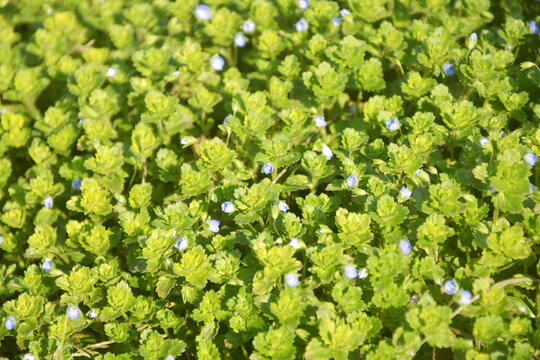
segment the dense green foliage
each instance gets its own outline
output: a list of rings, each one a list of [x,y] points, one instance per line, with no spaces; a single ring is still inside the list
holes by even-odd
[[[540,103],[539,34],[540,2],[531,0],[351,0],[298,2],[294,0],[207,0],[208,10],[196,0],[0,0],[0,359],[101,359],[369,359],[529,359],[540,356],[539,310],[540,200],[540,163]]]

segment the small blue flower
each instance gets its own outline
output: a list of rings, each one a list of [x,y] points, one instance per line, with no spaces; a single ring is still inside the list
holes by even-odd
[[[456,294],[459,288],[459,285],[453,280],[449,280],[445,282],[443,286],[444,288],[444,290],[447,294],[452,295]]]
[[[254,32],[256,27],[255,23],[253,21],[249,20],[248,20],[243,23],[243,31],[248,34]]]
[[[14,316],[10,316],[8,317],[7,317],[4,324],[5,328],[9,331],[13,330],[16,324],[16,319]]]
[[[490,141],[486,138],[480,138],[479,142],[482,147],[485,148],[487,144],[489,144]]]
[[[283,201],[279,201],[278,206],[279,210],[282,212],[287,212],[289,208],[287,204]]]
[[[78,179],[78,178],[72,181],[72,188],[76,191],[81,191],[81,187],[82,183],[81,179]]]
[[[349,10],[345,9],[341,9],[339,12],[340,16],[343,18],[344,18],[348,15],[350,15],[350,14]]]
[[[412,250],[412,246],[410,242],[407,240],[401,240],[399,244],[399,248],[401,252],[405,255],[409,255],[410,254]]]
[[[407,199],[411,196],[412,192],[412,191],[407,188],[404,185],[400,190],[400,194],[401,198],[406,199]]]
[[[221,203],[221,208],[224,213],[231,213],[235,210],[233,202],[229,201],[228,201]]]
[[[464,290],[459,293],[460,298],[458,302],[462,305],[467,305],[471,303],[472,294],[468,290]]]
[[[174,356],[172,355],[168,355],[165,360],[175,360]]]
[[[175,243],[174,247],[180,250],[183,250],[187,248],[188,244],[188,239],[184,237],[179,237],[181,238],[178,238],[176,243]]]
[[[319,115],[314,118],[314,119],[316,127],[325,127],[327,124],[323,116]]]
[[[294,287],[298,285],[299,283],[299,279],[297,275],[290,273],[285,276],[285,283],[290,287]]]
[[[97,314],[95,310],[93,309],[88,315],[89,318],[92,319],[96,318],[97,316]]]
[[[43,203],[45,207],[46,208],[48,209],[52,207],[53,203],[53,201],[52,197],[48,196],[50,197],[45,198]]]
[[[332,151],[327,145],[323,144],[322,149],[322,154],[328,159],[326,160],[331,160],[333,157],[333,153]]]
[[[393,119],[388,119],[386,122],[386,128],[391,131],[395,131],[399,129],[400,125],[398,120],[395,118]]]
[[[335,17],[334,16],[331,20],[331,24],[335,26],[333,27],[337,27],[341,24],[341,20],[339,18]]]
[[[297,250],[297,248],[298,250],[301,246],[299,242],[299,239],[297,238],[291,238],[291,240],[289,244],[292,247]]]
[[[112,77],[116,76],[117,72],[115,68],[113,67],[109,67],[106,74],[107,77]]]
[[[469,40],[471,44],[475,44],[477,41],[477,34],[474,32],[470,34],[469,39]]]
[[[421,174],[423,170],[421,169],[416,169],[415,172],[416,176],[420,177]]]
[[[69,305],[66,312],[68,317],[72,320],[77,320],[80,316],[80,310],[78,306],[74,305]]]
[[[535,185],[531,183],[529,183],[529,187],[530,189],[529,194],[532,194],[536,189]]]
[[[214,233],[215,233],[219,232],[220,228],[219,230],[220,222],[217,220],[209,220],[207,223],[209,226],[208,230]]]
[[[530,33],[533,34],[538,34],[539,32],[539,28],[537,22],[533,20],[529,22]]]
[[[356,187],[359,181],[358,177],[356,175],[352,174],[347,178],[346,182],[349,187]]]
[[[447,63],[443,65],[443,72],[448,76],[453,76],[455,72],[455,67],[451,64]]]
[[[490,194],[492,194],[496,192],[494,188],[488,185],[487,187],[490,191]]]
[[[52,263],[50,259],[46,257],[42,265],[41,269],[47,273],[51,270],[52,266]]]
[[[210,8],[206,5],[203,4],[196,7],[194,13],[196,19],[204,21],[211,19],[211,15]]]
[[[180,73],[177,69],[176,71],[174,71],[171,75],[174,77],[178,77]]]
[[[210,60],[210,64],[213,69],[217,71],[222,71],[224,67],[225,63],[225,61],[221,56],[217,55]]]
[[[308,26],[308,23],[304,19],[300,19],[296,24],[295,26],[297,31],[299,32],[303,32],[307,30]]]
[[[367,269],[365,268],[363,268],[358,271],[358,278],[363,279],[367,277],[368,275]]]
[[[268,162],[264,164],[262,169],[265,174],[268,175],[272,173],[274,169],[274,167],[272,163],[270,162]]]
[[[240,33],[237,33],[234,38],[234,43],[235,41],[236,46],[241,48],[245,46],[247,41],[247,40],[244,34]]]
[[[525,306],[519,306],[518,309],[518,311],[522,312],[520,313],[525,313],[527,310]]]
[[[297,0],[297,4],[300,9],[304,10],[308,8],[309,8],[309,1],[307,0]]]
[[[35,360],[35,356],[31,354],[27,353],[23,356],[22,360]]]
[[[224,118],[223,123],[223,125],[226,125],[228,120],[231,118],[232,118],[233,115],[228,115]]]
[[[3,240],[3,236],[0,236],[0,246],[2,244],[4,239]]]
[[[528,152],[524,157],[524,159],[528,165],[533,166],[534,166],[537,161],[537,157],[534,153],[530,152]]]
[[[358,276],[358,272],[356,268],[355,267],[351,265],[348,265],[344,267],[344,274],[347,279],[351,280],[357,277]]]
[[[189,141],[189,137],[185,137],[181,138],[181,145],[187,145]]]

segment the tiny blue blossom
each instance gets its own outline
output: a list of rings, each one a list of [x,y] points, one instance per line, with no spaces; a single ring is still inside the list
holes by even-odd
[[[421,174],[423,170],[421,169],[416,169],[415,172],[416,176],[420,177]]]
[[[443,65],[443,72],[448,76],[453,76],[455,72],[455,67],[451,64],[447,63]]]
[[[97,314],[95,310],[93,309],[88,315],[89,318],[92,319],[96,318],[97,316]]]
[[[308,23],[304,19],[300,19],[296,24],[295,26],[297,31],[299,32],[303,32],[307,30],[308,26]]]
[[[489,140],[486,138],[481,138],[479,141],[480,144],[484,149],[488,143],[489,145]]]
[[[404,185],[400,190],[400,194],[401,198],[406,199],[407,199],[411,196],[412,192],[412,191],[407,188]]]
[[[274,167],[272,163],[270,162],[268,162],[264,164],[262,169],[265,174],[268,175],[272,173],[274,169]]]
[[[0,246],[2,244],[4,239],[3,240],[3,236],[0,236]]]
[[[165,360],[175,360],[174,356],[172,355],[168,355]]]
[[[297,4],[299,8],[304,10],[308,8],[309,8],[309,1],[307,0],[298,0],[297,3]]]
[[[367,277],[368,276],[368,272],[366,268],[363,268],[358,271],[358,278],[363,279]]]
[[[224,213],[231,213],[235,210],[233,202],[229,201],[228,201],[221,203],[221,208]]]
[[[333,157],[333,153],[332,151],[327,145],[323,144],[322,149],[322,154],[328,159],[326,160],[331,160]]]
[[[221,56],[217,55],[210,60],[210,64],[213,69],[217,71],[222,71],[224,67],[225,63],[225,61]]]
[[[471,303],[472,294],[468,290],[464,290],[459,293],[460,298],[458,302],[462,305],[467,305]]]
[[[469,37],[469,42],[470,40],[471,44],[473,44],[477,42],[477,35],[475,32],[471,33]]]
[[[444,290],[447,294],[452,295],[456,294],[459,288],[459,285],[453,280],[449,280],[445,282],[443,286],[444,288]]]
[[[487,187],[490,191],[491,194],[495,193],[495,189],[492,187],[488,185]]]
[[[299,279],[297,275],[290,273],[285,276],[285,283],[290,287],[294,287],[298,285],[299,283]]]
[[[327,124],[323,116],[319,115],[314,118],[314,119],[316,127],[325,127]]]
[[[528,165],[533,166],[534,166],[537,161],[537,157],[534,153],[530,152],[528,152],[524,157],[524,159]]]
[[[43,203],[45,207],[46,208],[48,209],[52,207],[53,203],[53,201],[52,197],[47,197],[47,198],[43,200],[45,201]]]
[[[359,181],[358,177],[356,175],[352,174],[347,178],[346,182],[349,187],[356,187]]]
[[[531,183],[529,183],[529,187],[530,189],[529,194],[532,194],[536,189],[535,185]]]
[[[400,125],[398,120],[395,118],[393,119],[388,119],[386,122],[386,128],[391,131],[395,131],[399,129]]]
[[[77,320],[80,316],[80,310],[78,306],[74,305],[69,305],[66,312],[68,317],[72,320]]]
[[[234,38],[234,43],[235,41],[236,46],[241,48],[245,46],[247,41],[247,40],[244,34],[240,33],[237,33]]]
[[[401,252],[405,255],[409,255],[410,254],[412,250],[412,246],[410,242],[407,240],[401,240],[399,244],[399,248]]]
[[[52,262],[51,261],[48,257],[45,257],[45,259],[42,265],[41,269],[47,273],[51,270],[52,266]]]
[[[539,28],[537,22],[533,20],[529,22],[530,33],[533,34],[538,34],[539,32]]]
[[[9,331],[13,330],[16,324],[16,319],[14,316],[10,316],[8,317],[7,317],[4,323],[5,328]]]
[[[109,67],[106,74],[107,77],[112,77],[116,76],[117,72],[115,68],[113,67]]]
[[[287,212],[289,208],[287,204],[283,201],[279,201],[278,206],[279,210],[282,212]]]
[[[224,118],[223,123],[223,125],[226,125],[228,120],[231,118],[232,118],[233,115],[228,115]]]
[[[168,267],[171,263],[170,259],[166,259],[165,264],[166,262],[166,264]]]
[[[337,27],[341,24],[341,20],[339,18],[335,17],[334,16],[331,20],[331,24],[335,26],[333,27]]]
[[[289,244],[292,247],[297,250],[297,248],[298,250],[301,246],[299,242],[299,239],[297,238],[291,238],[291,240]]]
[[[72,188],[77,191],[81,191],[81,187],[82,183],[81,179],[76,179],[72,181]]]
[[[350,265],[346,265],[344,268],[344,274],[347,279],[351,280],[357,277],[358,275],[357,269],[354,266]]]
[[[187,145],[189,140],[189,137],[183,137],[181,140],[181,144],[183,145]]]
[[[253,21],[249,20],[248,20],[243,23],[243,31],[248,34],[254,32],[256,27],[255,23]]]
[[[211,15],[210,8],[206,5],[203,4],[196,7],[194,11],[194,16],[195,14],[196,19],[204,21],[211,19]]]
[[[31,354],[27,353],[23,356],[22,360],[35,360],[35,356]]]
[[[214,233],[215,233],[219,232],[220,228],[219,230],[220,222],[217,220],[209,220],[207,223],[209,226],[208,230]]]
[[[525,313],[527,309],[526,308],[525,306],[519,306],[518,309],[521,313]]]
[[[344,18],[348,15],[350,15],[350,13],[348,9],[341,9],[339,12],[340,16],[343,18]]]
[[[175,243],[174,247],[180,250],[183,250],[187,248],[188,244],[188,239],[184,237],[179,237],[181,238],[178,238],[176,243]]]
[[[171,75],[174,77],[178,77],[180,73],[177,69],[176,71],[174,71]]]

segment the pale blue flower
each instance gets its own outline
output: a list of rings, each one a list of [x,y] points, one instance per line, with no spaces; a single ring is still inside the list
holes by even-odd
[[[289,244],[292,247],[297,250],[298,249],[302,246],[300,245],[299,241],[301,241],[297,238],[291,238],[291,240]]]
[[[521,313],[525,313],[527,310],[525,306],[519,306],[518,309]]]
[[[35,356],[31,354],[27,353],[23,356],[22,360],[35,360]]]
[[[458,302],[462,305],[467,305],[471,303],[471,300],[472,296],[471,292],[467,290],[464,290],[459,293],[460,298]]]
[[[366,268],[361,268],[358,272],[358,278],[363,279],[367,277],[368,276],[368,272]]]
[[[93,309],[88,315],[89,318],[92,319],[96,318],[97,316],[97,314],[95,310]]]
[[[532,194],[536,189],[535,185],[531,183],[529,183],[529,187],[530,189],[529,194]]]
[[[459,285],[453,280],[449,280],[444,283],[444,290],[447,294],[452,295],[456,294],[459,288]]]
[[[112,77],[116,76],[117,72],[115,68],[113,67],[109,67],[106,74],[107,77]]]
[[[177,69],[176,71],[174,71],[171,75],[174,77],[178,77],[180,73],[179,72]]]
[[[80,316],[80,310],[78,306],[74,305],[69,305],[66,312],[68,317],[72,320],[77,320]]]
[[[235,210],[233,202],[229,201],[228,201],[221,203],[221,208],[224,213],[231,213]]]
[[[412,192],[412,191],[407,188],[404,185],[400,190],[400,194],[401,198],[406,199],[407,199],[411,196]]]
[[[482,147],[485,148],[488,143],[489,145],[490,140],[489,142],[489,139],[485,138],[480,138],[479,142]]]
[[[224,118],[223,123],[223,125],[226,125],[228,120],[231,118],[232,118],[233,115],[228,115]]]
[[[399,129],[400,125],[398,120],[395,118],[393,119],[388,119],[386,122],[386,128],[391,131],[395,131]]]
[[[189,137],[185,137],[181,138],[181,145],[187,145],[189,141]]]
[[[487,187],[490,191],[491,195],[492,194],[496,192],[494,188],[488,185]]]
[[[254,32],[256,27],[255,23],[253,21],[249,20],[248,20],[243,23],[243,31],[248,34]]]
[[[308,23],[304,19],[300,19],[296,24],[295,26],[297,31],[299,32],[303,32],[307,30],[308,26]]]
[[[52,266],[52,264],[51,260],[47,257],[45,257],[44,261],[41,268],[43,268],[41,269],[47,273],[51,270]]]
[[[224,67],[225,63],[225,61],[221,56],[217,55],[210,60],[210,64],[213,69],[217,71],[222,71]]]
[[[14,316],[10,316],[8,317],[7,317],[4,323],[5,328],[9,331],[13,330],[16,324],[16,319]]]
[[[530,33],[533,34],[538,34],[539,32],[539,28],[537,22],[533,20],[529,22]]]
[[[348,15],[350,15],[350,13],[348,9],[341,9],[339,12],[340,16],[343,18],[344,18]]]
[[[274,169],[274,167],[272,163],[270,162],[268,162],[264,164],[262,169],[265,174],[268,175],[272,173]]]
[[[421,169],[416,169],[415,172],[416,176],[420,177],[423,170]]]
[[[308,8],[309,8],[309,1],[307,0],[297,0],[297,4],[299,8],[304,10]]]
[[[290,287],[294,287],[298,285],[299,283],[299,279],[297,275],[290,273],[285,276],[285,283]]]
[[[443,65],[443,72],[448,76],[453,76],[455,72],[455,67],[451,64],[447,63]]]
[[[283,201],[279,201],[278,206],[279,210],[282,212],[287,212],[289,208],[287,204]]]
[[[196,7],[194,13],[196,19],[204,21],[211,19],[211,15],[210,8],[206,5],[203,4]]]
[[[410,254],[412,250],[412,246],[410,242],[407,240],[401,240],[399,244],[399,248],[401,252],[405,255],[409,255]]]
[[[350,265],[346,265],[344,268],[344,274],[347,279],[351,280],[357,277],[358,276],[358,272],[356,268],[354,266]]]
[[[331,24],[335,26],[333,27],[337,27],[341,24],[341,20],[339,18],[335,17],[334,16],[331,20]]]
[[[346,182],[349,187],[356,187],[359,181],[358,177],[356,175],[352,174],[347,178]]]
[[[3,240],[3,236],[0,236],[0,246],[2,244],[4,239]]]
[[[53,203],[53,201],[52,197],[48,196],[50,197],[45,198],[43,203],[45,207],[46,208],[48,209],[52,207]]]
[[[323,144],[322,149],[322,154],[328,159],[326,160],[331,160],[333,157],[333,153],[332,151],[327,145]]]
[[[475,44],[477,41],[477,34],[474,32],[470,34],[469,39],[469,40],[471,44]]]
[[[175,360],[174,356],[172,355],[168,355],[165,360]]]
[[[77,191],[81,191],[81,187],[82,183],[81,179],[78,179],[78,178],[72,181],[72,188]]]
[[[534,153],[530,152],[528,152],[524,157],[524,159],[528,165],[533,166],[534,166],[537,161],[537,157]]]
[[[240,33],[237,33],[234,38],[234,43],[235,41],[236,46],[241,48],[245,46],[247,41],[247,40],[244,34]]]
[[[325,127],[327,124],[323,116],[319,115],[314,118],[314,119],[316,127]]]
[[[183,250],[187,248],[188,244],[188,239],[184,237],[179,237],[181,238],[178,238],[176,243],[175,243],[174,247],[180,250]]]
[[[220,222],[217,220],[209,220],[207,223],[209,226],[208,230],[214,233],[215,233],[219,232],[220,228],[219,230]]]

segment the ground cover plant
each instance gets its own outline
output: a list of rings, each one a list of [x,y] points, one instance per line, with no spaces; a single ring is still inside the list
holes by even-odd
[[[155,0],[0,0],[0,358],[5,359],[302,359],[532,359],[540,356],[539,306],[540,202],[540,136],[539,1],[509,0],[237,0]]]

